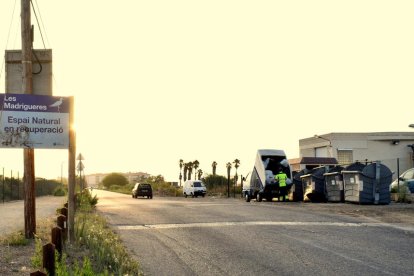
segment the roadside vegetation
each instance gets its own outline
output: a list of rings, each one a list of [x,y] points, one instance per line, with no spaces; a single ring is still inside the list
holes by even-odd
[[[230,179],[230,182],[228,183],[228,178],[220,175],[208,175],[201,179],[206,186],[208,196],[227,196],[228,184],[230,185],[230,193],[233,197],[234,193],[236,196],[241,194],[241,186],[234,186],[234,179]],[[139,181],[151,184],[153,190],[154,196],[168,196],[179,197],[183,195],[182,191],[182,187],[173,185],[170,183],[165,181],[163,176],[160,175],[156,176],[150,176]],[[134,183],[128,183],[127,179],[122,174],[113,173],[104,178],[99,188],[115,192],[131,195],[131,192],[134,186]]]
[[[399,188],[399,191],[397,187],[393,187],[391,190],[391,193],[396,195],[395,201],[397,202],[404,203],[412,203],[413,197],[411,193],[407,184],[401,184]]]
[[[70,245],[67,241],[61,258],[56,254],[56,275],[142,275],[138,262],[132,259],[118,237],[108,225],[105,219],[95,211],[95,207],[98,201],[98,197],[92,196],[86,188],[82,193],[77,193],[77,208],[75,218],[75,242]],[[26,239],[22,231],[15,232],[0,238],[0,275],[26,275],[37,270],[42,270],[42,246],[50,242],[51,238],[51,230],[56,224],[55,218],[49,218],[37,222],[37,231],[35,240]]]
[[[227,173],[227,177],[216,174],[218,163],[214,160],[211,165],[212,169],[212,174],[205,175],[202,169],[199,169],[201,163],[197,160],[188,162],[184,162],[181,158],[178,163],[179,167],[179,179],[184,181],[194,179],[202,180],[206,186],[207,190],[207,195],[212,196],[227,196],[228,193],[236,197],[238,193],[240,196],[242,188],[241,185],[237,185],[239,178],[238,173],[238,169],[240,166],[240,160],[236,158],[233,162],[229,162],[225,164],[226,169]],[[231,173],[232,167],[236,171],[232,177]]]
[[[227,196],[228,190],[228,185],[230,188],[230,195],[232,196],[236,196],[241,194],[241,190],[242,188],[240,185],[236,186],[234,184],[234,179],[230,179],[230,182],[226,177],[219,175],[209,175],[204,178],[203,177],[203,182],[206,186],[207,190],[207,194],[210,196]]]
[[[150,176],[146,178],[141,179],[140,182],[147,183],[151,184],[153,191],[154,196],[182,196],[182,187],[177,187],[168,182],[165,181],[163,176],[159,175],[157,176]],[[106,189],[110,191],[131,195],[131,193],[135,183],[128,183],[128,181],[122,174],[112,173],[105,177],[99,187],[100,188]]]
[[[89,191],[86,189],[77,194],[77,208],[75,218],[75,243],[71,244],[66,244],[66,248],[61,258],[56,257],[56,275],[141,275],[140,269],[138,263],[131,259],[118,237],[108,226],[104,218],[95,211],[95,207],[98,201],[96,194],[93,198]],[[42,245],[48,242],[43,237],[37,236],[35,244],[35,252],[31,259],[33,268],[41,269],[42,263]]]
[[[20,200],[24,199],[24,185],[22,180],[18,179],[5,177],[4,179],[0,177],[0,198],[5,202],[16,200]],[[35,183],[35,196],[45,196],[49,195],[58,196],[65,196],[67,188],[60,182],[56,180],[40,178],[36,178]]]

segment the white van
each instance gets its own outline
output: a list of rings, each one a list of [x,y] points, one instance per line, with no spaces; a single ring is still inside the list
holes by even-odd
[[[194,197],[198,197],[199,195],[203,197],[206,195],[206,188],[204,184],[201,180],[186,180],[183,187],[183,194],[185,197],[190,196]]]

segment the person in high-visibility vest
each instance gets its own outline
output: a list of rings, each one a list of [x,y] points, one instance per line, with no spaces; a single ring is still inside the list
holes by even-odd
[[[287,176],[283,171],[283,170],[280,166],[279,171],[275,176],[275,180],[278,182],[279,186],[279,200],[280,202],[280,197],[282,197],[284,203],[286,199],[286,181],[288,177]]]

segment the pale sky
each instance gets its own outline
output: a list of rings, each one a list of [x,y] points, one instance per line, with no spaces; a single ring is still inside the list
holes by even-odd
[[[413,94],[414,84],[414,1],[318,0],[277,1],[219,0],[200,1],[166,0],[150,1],[128,0],[111,1],[85,0],[60,1],[54,0],[32,0],[39,18],[46,47],[53,49],[54,96],[74,96],[77,137],[77,151],[84,155],[85,174],[115,172],[141,171],[156,175],[161,174],[169,181],[178,181],[180,158],[186,162],[198,160],[204,173],[211,173],[211,162],[218,162],[218,173],[225,175],[225,164],[237,158],[242,162],[238,174],[246,174],[252,169],[257,149],[284,149],[289,159],[299,157],[299,139],[334,132],[410,131],[408,125],[414,122]],[[0,0],[0,50],[20,48],[20,0]],[[35,176],[53,178],[67,175],[67,150],[36,150]],[[23,150],[0,149],[0,169],[5,168],[6,175],[23,173]],[[34,49],[44,48],[35,17],[32,12],[32,23],[35,27]],[[1,61],[0,92],[5,93],[4,59]]]

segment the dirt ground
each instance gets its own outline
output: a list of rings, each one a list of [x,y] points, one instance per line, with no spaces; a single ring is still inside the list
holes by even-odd
[[[32,272],[36,271],[31,264],[31,259],[35,254],[35,241],[31,239],[27,245],[9,245],[10,240],[12,235],[15,236],[18,231],[11,234],[5,235],[4,236],[0,234],[0,275],[28,275]],[[48,238],[50,237],[50,230],[53,226],[54,222],[54,218],[46,218],[48,219],[43,219],[37,222],[37,235],[43,240],[49,242]]]
[[[315,212],[340,214],[345,216],[370,218],[379,222],[395,224],[404,224],[414,226],[414,204],[398,203],[393,202],[388,205],[362,205],[342,203],[323,203],[319,204],[307,203],[307,209]],[[35,271],[31,264],[31,258],[33,257],[35,250],[35,244],[33,240],[27,246],[10,246],[4,241],[8,238],[0,235],[0,275],[27,275]],[[42,223],[41,230],[38,232],[44,232],[44,236],[51,235],[48,233],[52,218]]]
[[[334,213],[356,217],[367,217],[374,220],[385,223],[413,224],[414,224],[414,204],[400,203],[391,202],[391,204],[387,205],[363,205],[347,203],[334,203],[312,204],[309,205],[308,208],[315,211],[323,212]]]

